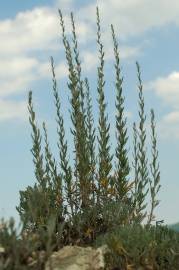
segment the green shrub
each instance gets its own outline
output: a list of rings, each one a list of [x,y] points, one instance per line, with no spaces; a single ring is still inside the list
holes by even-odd
[[[92,112],[90,86],[88,78],[83,78],[79,51],[73,14],[71,12],[72,34],[72,44],[67,37],[62,14],[59,9],[60,22],[62,31],[62,37],[68,68],[68,86],[70,93],[70,102],[71,108],[70,115],[72,123],[71,131],[74,143],[74,169],[70,165],[68,155],[68,145],[65,132],[60,97],[57,87],[54,61],[51,56],[52,82],[52,87],[56,112],[57,132],[58,138],[57,145],[59,156],[59,162],[55,159],[51,151],[48,139],[48,132],[44,122],[43,127],[45,148],[42,150],[42,139],[41,130],[38,126],[32,100],[32,94],[30,90],[28,99],[29,121],[32,128],[32,151],[36,184],[32,187],[28,186],[25,191],[20,191],[20,203],[17,209],[21,219],[22,227],[20,235],[16,233],[12,219],[9,225],[4,225],[0,232],[0,242],[5,250],[1,256],[0,261],[3,269],[43,269],[46,260],[53,250],[57,250],[65,245],[73,244],[84,245],[97,245],[102,242],[106,242],[111,250],[108,255],[108,262],[111,267],[121,267],[121,269],[136,269],[131,267],[148,264],[148,269],[178,269],[177,256],[173,256],[178,249],[178,234],[171,231],[162,226],[151,226],[152,221],[155,221],[154,210],[159,202],[156,198],[160,188],[160,175],[155,127],[155,113],[151,109],[151,161],[147,158],[144,98],[140,67],[136,62],[138,80],[139,112],[139,123],[133,123],[133,162],[131,167],[129,161],[127,120],[124,114],[123,80],[120,67],[120,54],[113,24],[111,29],[114,53],[114,73],[116,96],[115,108],[117,112],[115,120],[116,128],[116,148],[113,156],[110,152],[110,125],[107,112],[104,92],[105,82],[104,72],[105,60],[104,48],[102,43],[99,11],[97,7],[97,43],[99,51],[99,62],[97,70],[97,87],[99,114],[97,135]],[[146,208],[146,196],[150,193],[151,197],[151,207],[148,214]],[[115,157],[115,164],[114,173],[112,173],[112,162]],[[134,181],[130,181],[130,172],[134,173]],[[147,217],[146,225],[142,227],[142,224]],[[96,155],[96,141],[98,145],[98,151]]]
[[[122,226],[118,227],[115,231],[110,232],[100,237],[98,237],[94,245],[95,247],[107,244],[109,248],[109,252],[106,256],[106,264],[111,267],[119,267],[119,269],[163,269],[167,270],[172,269],[178,269],[179,265],[179,259],[178,255],[179,245],[179,234],[167,228],[167,226],[152,226],[148,227],[139,225],[132,225]]]
[[[28,110],[30,115],[29,120],[32,127],[32,137],[33,145],[31,150],[33,157],[37,182],[34,187],[29,187],[24,191],[20,191],[20,204],[17,208],[24,225],[24,229],[32,228],[36,231],[41,224],[45,227],[52,213],[56,216],[55,232],[57,232],[59,224],[68,228],[67,239],[63,237],[64,243],[74,242],[80,238],[85,245],[85,236],[87,231],[91,231],[93,241],[99,233],[107,232],[113,223],[116,227],[121,224],[141,223],[148,213],[144,212],[146,207],[145,198],[149,190],[145,187],[150,184],[152,202],[151,211],[149,215],[148,224],[154,219],[153,211],[157,204],[155,198],[159,188],[159,168],[158,168],[155,127],[153,109],[151,118],[153,160],[151,166],[153,176],[149,178],[148,160],[146,154],[146,139],[144,101],[140,68],[137,62],[137,69],[139,84],[139,128],[135,123],[134,146],[134,159],[135,181],[131,183],[129,177],[130,169],[127,145],[128,141],[127,128],[127,120],[124,115],[124,101],[122,85],[123,81],[121,74],[119,49],[113,26],[111,28],[114,51],[114,61],[116,97],[116,133],[117,145],[115,151],[115,166],[114,174],[111,173],[113,156],[110,152],[110,137],[109,132],[110,126],[106,109],[104,90],[105,83],[104,72],[105,57],[104,48],[101,39],[101,30],[99,12],[97,7],[97,44],[99,48],[99,64],[97,70],[97,86],[99,110],[98,132],[97,137],[95,132],[88,78],[82,78],[81,64],[73,14],[71,12],[72,34],[72,45],[67,38],[62,14],[59,9],[60,20],[62,31],[62,36],[69,73],[68,87],[71,94],[71,118],[73,126],[71,130],[74,139],[75,153],[75,160],[74,171],[70,166],[68,158],[68,144],[65,138],[64,122],[61,110],[61,104],[56,81],[54,60],[51,56],[53,92],[56,109],[57,131],[59,140],[57,144],[59,152],[60,161],[57,163],[50,149],[46,126],[43,122],[45,142],[45,148],[43,152],[41,146],[42,136],[38,127],[32,101],[32,92],[29,92]],[[95,149],[96,137],[98,143],[98,154],[95,156]],[[112,214],[114,210],[117,214],[115,220]],[[38,208],[34,208],[38,202]],[[60,168],[56,165],[60,163]]]

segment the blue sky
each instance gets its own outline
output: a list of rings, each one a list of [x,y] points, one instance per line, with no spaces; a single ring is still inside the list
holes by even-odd
[[[73,149],[72,138],[69,130],[70,124],[68,96],[70,95],[67,85],[67,68],[64,56],[64,52],[61,40],[58,13],[58,8],[62,9],[69,34],[70,32],[70,11],[74,11],[84,76],[89,76],[96,126],[98,119],[96,80],[96,73],[98,61],[95,41],[96,37],[95,12],[96,4],[100,9],[102,28],[102,38],[105,50],[105,67],[106,83],[105,94],[108,105],[109,120],[111,124],[111,151],[115,146],[115,94],[114,83],[113,56],[110,27],[113,22],[119,42],[122,71],[124,78],[124,90],[127,120],[128,124],[130,156],[132,152],[132,123],[138,120],[137,93],[137,80],[135,63],[137,59],[141,66],[147,115],[148,117],[147,128],[149,124],[149,117],[150,107],[154,108],[156,114],[159,156],[161,173],[161,188],[158,198],[161,202],[156,211],[157,220],[164,219],[166,223],[173,223],[179,221],[179,217],[175,215],[175,210],[179,204],[179,168],[178,164],[179,156],[179,59],[178,55],[179,33],[179,2],[175,0],[166,1],[160,0],[151,1],[145,0],[110,0],[88,1],[75,0],[37,1],[8,1],[3,2],[0,12],[0,143],[0,217],[8,218],[13,215],[18,222],[18,215],[14,207],[19,204],[19,191],[35,183],[34,170],[30,151],[31,147],[30,126],[28,120],[27,103],[28,91],[32,89],[35,110],[37,114],[37,120],[40,128],[44,120],[47,124],[51,146],[56,157],[58,157],[56,144],[57,138],[56,132],[55,111],[53,100],[50,68],[49,57],[54,56],[66,130],[66,137],[69,142],[69,153],[71,158]],[[147,144],[150,158],[150,129],[147,129],[148,139]]]

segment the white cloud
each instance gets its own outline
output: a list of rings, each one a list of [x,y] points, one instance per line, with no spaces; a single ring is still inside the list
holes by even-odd
[[[175,109],[179,109],[179,72],[174,71],[172,73],[165,77],[160,77],[156,79],[153,81],[146,83],[145,86],[146,89],[151,89],[155,91],[158,97],[162,99],[165,103],[165,104],[169,105],[173,108]]]
[[[0,61],[0,97],[7,97],[21,93],[30,89],[33,82],[38,80],[43,79],[51,78],[52,76],[50,62],[40,62],[36,59],[32,58],[25,57],[21,58],[15,58],[10,60],[6,60]],[[66,62],[62,61],[56,65],[55,72],[56,70],[56,79],[62,79],[68,75],[68,70]]]
[[[38,64],[39,64],[37,59],[28,57],[16,57],[12,58],[0,59],[0,76],[1,80],[3,78],[5,79],[11,75],[11,77],[15,77],[20,76],[27,73],[31,72],[34,68],[37,68]]]
[[[16,94],[23,91],[26,91],[27,89],[33,81],[38,79],[39,77],[39,72],[40,64],[37,59],[23,56],[24,57],[15,57],[9,58],[8,56],[5,60],[4,58],[0,60],[0,97],[7,97],[7,96]]]
[[[0,21],[0,36],[1,40],[0,47],[0,52],[1,56],[12,54],[21,54],[26,53],[33,50],[42,50],[46,49],[53,48],[56,40],[58,40],[59,26],[57,15],[51,9],[44,7],[36,8],[32,10],[18,13],[14,19],[10,19],[2,21]]]
[[[153,90],[160,99],[164,102],[165,106],[166,106],[170,107],[171,111],[171,112],[163,116],[158,125],[160,137],[164,139],[179,139],[179,72],[173,71],[168,76],[164,77],[160,77],[156,79],[153,81],[146,83],[144,86],[146,90]]]
[[[6,97],[12,95],[17,94],[24,91],[29,90],[30,85],[34,80],[38,80],[39,78],[33,74],[27,74],[21,77],[13,78],[9,78],[8,81],[4,81],[0,82],[0,97]]]
[[[82,51],[81,55],[82,59],[82,69],[85,71],[90,71],[97,67],[97,66],[99,62],[98,52],[97,51],[93,51],[85,50],[86,51]],[[139,54],[140,53],[140,49],[136,47],[121,47],[120,50],[120,58],[122,59],[131,58]],[[103,49],[105,50],[105,61],[108,60],[114,60],[114,54],[112,49],[108,47]]]
[[[67,77],[68,75],[68,68],[65,61],[61,61],[61,62],[57,64],[55,62],[55,74],[57,79],[61,79]],[[39,66],[38,71],[38,73],[41,77],[46,78],[52,78],[51,68],[50,61],[48,62],[43,63]]]
[[[55,5],[56,8],[61,9],[66,12],[70,12],[69,11],[71,12],[74,6],[74,0],[56,0]]]
[[[119,51],[120,59],[126,59],[135,57],[140,54],[140,50],[142,50],[138,47],[121,46],[120,45]],[[108,46],[107,45],[105,57],[108,60],[114,59],[114,55],[113,48],[112,49]]]
[[[173,123],[178,124],[179,127],[179,111],[175,111],[173,112],[172,112],[164,116],[163,120],[166,124],[169,123],[167,124]]]
[[[100,10],[102,30],[102,39],[104,42],[106,55],[106,61],[113,58],[111,34],[110,31],[110,24],[113,23],[117,34],[122,38],[126,38],[141,33],[154,27],[162,27],[169,23],[179,24],[178,14],[179,12],[179,2],[172,0],[168,6],[167,1],[157,0],[154,2],[146,0],[126,0],[125,2],[120,0],[110,0],[106,1],[102,0],[95,1],[77,8],[74,0],[57,0],[52,8],[45,6],[36,8],[18,13],[15,17],[0,21],[0,37],[1,41],[0,46],[0,97],[6,97],[28,89],[32,81],[46,78],[50,76],[50,63],[43,60],[48,51],[55,51],[63,46],[60,37],[60,26],[57,7],[61,9],[64,15],[67,33],[71,33],[70,11],[74,11],[76,25],[76,29],[80,44],[83,46],[82,59],[83,67],[88,71],[93,69],[97,64],[98,59],[97,54],[90,51],[90,42],[96,40],[96,5],[98,5]],[[157,82],[158,93],[163,99],[172,104],[179,104],[179,97],[177,88],[178,78],[177,72],[172,80],[174,74],[168,77],[168,81],[162,82],[162,80]],[[120,46],[121,58],[130,58],[135,56],[140,53],[141,46],[134,47],[126,46]],[[57,64],[56,71],[56,75],[61,78],[67,75],[67,70],[66,63],[61,61]],[[172,95],[167,92],[166,82],[172,83],[171,91]],[[159,9],[162,16],[158,16]]]
[[[83,8],[79,10],[79,16],[83,19],[88,18],[88,21],[94,20],[96,11],[96,5],[98,5],[100,11],[101,17],[101,21],[103,26],[107,24],[113,23],[117,27],[117,31],[123,39],[124,38],[138,34],[140,34],[154,27],[162,27],[169,23],[179,24],[179,19],[178,15],[179,11],[179,2],[175,0],[171,0],[170,3],[166,0],[158,0],[154,1],[144,0],[125,0],[127,1],[119,0],[98,0],[93,2],[93,4],[88,5]],[[163,16],[159,16],[159,10],[161,15]]]
[[[173,111],[164,116],[158,124],[158,134],[159,134],[161,138],[166,139],[179,139],[179,111]]]
[[[133,116],[133,115],[131,111],[124,111],[124,116],[127,118],[131,119]]]
[[[135,57],[140,54],[140,50],[142,50],[138,47],[132,47],[126,46],[124,47],[120,47],[120,56],[122,59],[131,58]]]
[[[87,50],[89,51],[83,51],[81,55],[82,59],[82,69],[85,71],[89,71],[97,67],[98,60],[98,56],[96,50],[95,52],[91,51]]]
[[[0,37],[1,41],[0,46],[0,54],[1,58],[0,65],[0,96],[5,96],[17,93],[28,88],[31,81],[37,80],[46,77],[49,73],[49,63],[41,61],[37,53],[39,50],[41,55],[47,54],[47,51],[59,48],[62,44],[59,38],[60,30],[60,26],[57,9],[46,7],[37,7],[32,10],[25,11],[18,13],[13,19],[0,20]],[[76,30],[79,42],[86,46],[88,41],[92,38],[95,42],[96,34],[95,17],[89,19],[89,15],[93,9],[94,11],[94,5],[90,5],[92,6],[85,18],[81,12],[85,8],[81,8],[73,15],[77,15],[75,20],[76,24]],[[67,33],[71,32],[70,14],[66,14],[69,8],[73,8],[74,1],[64,0],[62,1],[57,1],[56,5],[64,11],[64,19],[67,27],[66,28]],[[83,56],[83,65],[87,70],[91,70],[97,63],[97,55],[90,52],[85,46],[85,52]],[[135,55],[139,50],[135,48],[125,47],[121,50],[121,57],[127,58]],[[64,77],[67,73],[67,68],[63,61],[57,64],[56,71],[60,78]],[[110,59],[112,56],[110,51],[110,47],[107,44],[106,59]],[[33,58],[28,56],[33,53]]]
[[[45,54],[48,59],[51,54],[47,55],[48,50],[55,50],[60,48],[60,43],[63,47],[59,37],[60,31],[60,25],[57,10],[46,7],[38,7],[31,10],[18,13],[14,18],[0,21],[0,37],[1,41],[0,46],[0,97],[5,97],[16,94],[29,89],[33,81],[43,79],[51,76],[50,67],[50,61],[46,62],[42,61]],[[59,78],[63,78],[67,73],[66,63],[60,61],[57,65],[56,70],[56,74]],[[85,28],[87,25],[78,23],[77,25],[78,29],[78,35],[85,39],[86,32]],[[71,31],[70,20],[69,16],[67,22],[69,26],[67,32]],[[60,2],[64,5],[66,3]]]
[[[57,17],[52,9],[45,7],[35,8],[35,9],[18,13],[14,18],[0,21],[0,37],[1,41],[0,46],[0,97],[5,97],[29,90],[31,84],[34,80],[38,80],[44,78],[44,75],[42,71],[44,64],[37,54],[38,49],[41,53],[42,56],[45,50],[54,48],[55,38],[57,42],[58,38],[59,26]],[[33,53],[35,56],[28,56]]]
[[[26,102],[22,101],[13,101],[0,99],[0,122],[1,122],[14,119],[18,119],[23,120],[23,121],[28,119],[27,114],[27,106]]]
[[[57,65],[55,71],[56,69],[56,76],[59,80],[59,78],[63,78],[68,76],[68,68],[66,64],[66,62],[62,62]]]

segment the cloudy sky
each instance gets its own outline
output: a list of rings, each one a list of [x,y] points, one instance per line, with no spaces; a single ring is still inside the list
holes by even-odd
[[[55,111],[52,90],[50,67],[50,56],[54,57],[66,129],[66,137],[69,142],[69,155],[73,150],[72,138],[69,129],[71,124],[69,114],[69,104],[68,99],[70,95],[67,85],[67,69],[61,37],[61,32],[58,14],[58,7],[62,10],[66,25],[66,30],[70,34],[70,11],[74,12],[83,70],[83,75],[89,77],[94,107],[95,122],[97,126],[97,116],[98,110],[97,106],[96,73],[98,62],[96,40],[96,25],[95,10],[97,4],[100,10],[102,29],[102,36],[105,52],[105,69],[106,83],[105,94],[108,105],[107,109],[111,126],[111,152],[115,147],[115,100],[113,56],[110,28],[110,24],[113,23],[119,41],[122,73],[124,77],[124,89],[126,112],[128,124],[130,156],[132,152],[132,123],[138,120],[136,61],[140,62],[144,87],[144,92],[148,119],[147,126],[149,126],[150,107],[154,108],[156,115],[159,154],[161,174],[161,188],[158,198],[161,202],[156,211],[157,220],[164,219],[166,224],[179,221],[179,217],[174,213],[179,203],[179,63],[178,51],[179,45],[179,2],[175,0],[103,0],[99,1],[87,0],[75,0],[13,1],[7,0],[1,5],[0,14],[0,145],[0,217],[4,216],[6,218],[13,216],[18,220],[18,215],[14,207],[19,204],[19,191],[35,183],[34,170],[30,151],[31,147],[30,126],[28,121],[27,100],[29,90],[33,90],[33,101],[40,128],[44,120],[47,124],[49,137],[54,155],[58,156],[56,144],[57,137],[56,132]],[[147,145],[150,157],[150,131],[149,129]]]

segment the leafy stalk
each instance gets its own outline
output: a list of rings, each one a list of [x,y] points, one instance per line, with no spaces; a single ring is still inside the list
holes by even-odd
[[[43,155],[41,152],[41,141],[42,139],[39,128],[38,128],[36,123],[35,120],[35,113],[33,108],[32,99],[32,91],[29,92],[28,103],[28,108],[30,116],[29,117],[29,121],[32,128],[32,132],[31,137],[33,142],[33,146],[32,147],[31,152],[33,156],[33,160],[35,167],[35,175],[38,182],[43,189],[46,187],[46,183],[45,172],[43,166]]]
[[[160,182],[160,174],[158,158],[157,141],[155,129],[155,116],[154,111],[155,110],[151,109],[151,129],[152,133],[151,137],[152,145],[152,161],[150,165],[150,168],[153,181],[150,178],[150,186],[151,204],[151,208],[150,213],[148,217],[148,224],[155,220],[155,216],[153,214],[154,210],[159,203],[159,202],[160,201],[156,200],[156,196],[159,191],[161,187]]]
[[[88,146],[87,138],[86,113],[86,109],[84,105],[85,94],[84,81],[82,80],[82,76],[81,72],[82,72],[78,46],[78,42],[76,33],[75,24],[73,13],[71,13],[72,34],[73,49],[74,55],[75,67],[77,79],[77,86],[79,90],[80,95],[79,96],[80,101],[81,119],[81,126],[82,124],[81,133],[81,145],[84,149],[83,150],[83,166],[85,186],[85,192],[88,198],[90,195],[90,180],[89,176],[90,172],[89,159],[90,159],[89,155],[90,155]]]
[[[84,136],[84,119],[83,114],[81,110],[81,105],[79,85],[79,78],[75,68],[71,49],[66,37],[64,23],[61,11],[59,11],[62,30],[63,41],[65,49],[67,62],[69,69],[69,81],[68,86],[71,92],[71,100],[70,100],[72,108],[71,117],[72,122],[74,127],[71,131],[74,137],[75,150],[76,158],[75,164],[76,168],[75,169],[75,176],[78,181],[77,185],[79,190],[80,196],[78,204],[83,208],[87,207],[89,199],[89,183],[87,178],[89,171],[89,169],[87,165],[88,151],[86,151],[86,142]]]
[[[78,85],[80,93],[81,105],[81,110],[84,118],[84,122],[85,124],[86,115],[86,111],[84,105],[84,101],[85,95],[84,91],[83,80],[81,78],[81,70],[82,72],[81,66],[81,62],[79,58],[79,56],[78,43],[76,34],[75,23],[73,13],[71,13],[71,18],[72,30],[73,40],[72,38],[73,44],[74,58],[76,65],[76,71],[78,78]]]
[[[54,205],[57,210],[62,210],[60,211],[62,214],[63,203],[63,199],[62,180],[62,176],[58,174],[57,169],[57,167],[55,159],[52,154],[50,149],[48,140],[47,129],[45,124],[43,121],[43,126],[45,142],[45,153],[46,167],[46,171],[48,178],[49,188],[51,191],[51,197],[53,197],[52,201],[55,202],[55,205]]]
[[[133,126],[133,160],[132,165],[134,169],[134,191],[132,191],[133,207],[133,211],[131,216],[133,220],[134,218],[135,220],[136,211],[137,197],[139,181],[139,162],[138,157],[139,151],[137,127],[136,128],[136,124],[134,121]]]
[[[57,117],[56,122],[57,120],[57,131],[59,139],[59,141],[57,144],[59,149],[60,161],[60,165],[62,169],[63,173],[63,177],[65,190],[66,194],[66,199],[70,206],[71,214],[74,215],[74,208],[73,199],[72,197],[73,193],[72,170],[70,164],[69,166],[69,161],[67,157],[67,152],[68,148],[67,141],[65,141],[65,133],[63,116],[61,114],[61,106],[60,99],[57,88],[57,83],[55,73],[55,69],[53,57],[51,57],[51,65],[52,75],[53,89],[53,93],[55,101],[55,104]]]
[[[139,116],[140,122],[139,120],[138,139],[138,176],[137,191],[136,206],[136,210],[137,218],[140,221],[144,219],[146,215],[146,211],[145,213],[141,212],[146,208],[147,204],[145,204],[145,198],[148,193],[149,189],[145,190],[147,185],[149,182],[149,174],[147,164],[148,166],[148,160],[146,155],[147,151],[146,146],[146,132],[145,125],[146,117],[144,109],[144,104],[143,87],[141,77],[140,67],[138,63],[139,62],[136,63],[137,69],[137,73],[139,85],[138,84],[139,94]]]
[[[122,91],[122,86],[123,78],[121,78],[121,74],[120,63],[119,53],[118,42],[117,42],[115,34],[113,25],[111,25],[112,36],[114,48],[115,64],[115,70],[116,76],[115,85],[117,94],[116,95],[116,104],[115,102],[117,112],[116,119],[116,128],[117,132],[116,133],[117,145],[116,150],[115,152],[117,161],[116,168],[116,183],[117,195],[118,195],[120,200],[121,200],[126,196],[127,192],[127,186],[128,180],[127,178],[129,174],[130,170],[128,156],[127,157],[128,152],[126,146],[128,140],[126,124],[127,120],[124,116],[124,99]]]
[[[89,160],[91,176],[90,177],[91,179],[92,189],[93,205],[95,201],[95,188],[96,190],[95,181],[95,170],[96,166],[95,147],[95,137],[96,139],[95,132],[95,128],[93,128],[94,121],[92,113],[92,109],[90,92],[89,83],[87,78],[85,78],[86,93],[87,111],[87,138],[88,142],[89,154],[90,159]]]
[[[98,140],[99,146],[99,193],[103,195],[104,196],[102,197],[106,199],[107,193],[107,189],[109,185],[109,174],[111,170],[112,167],[111,162],[113,157],[110,154],[110,149],[109,142],[110,136],[109,134],[110,124],[107,123],[108,118],[105,114],[106,104],[104,98],[105,100],[104,93],[104,87],[105,83],[104,76],[104,54],[103,45],[101,41],[101,35],[100,20],[98,7],[96,11],[97,15],[97,43],[99,47],[99,60],[100,62],[98,68],[98,77],[97,88],[99,99],[98,97],[99,109],[99,124],[98,128],[99,132]]]

